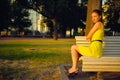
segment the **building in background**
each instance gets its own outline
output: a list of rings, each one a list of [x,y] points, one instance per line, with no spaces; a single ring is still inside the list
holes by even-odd
[[[29,28],[33,33],[33,37],[35,35],[35,31],[37,31],[41,33],[46,33],[48,31],[48,27],[47,27],[46,23],[44,23],[43,19],[46,17],[44,17],[40,14],[33,10],[29,10],[30,15],[29,18],[30,19],[32,24]]]
[[[33,10],[29,10],[30,15],[29,18],[30,19],[32,24],[29,28],[33,33],[33,37],[35,34],[35,30],[37,30],[37,13]]]

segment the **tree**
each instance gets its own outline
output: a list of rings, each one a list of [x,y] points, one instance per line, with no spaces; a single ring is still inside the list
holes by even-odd
[[[91,19],[91,14],[94,9],[102,9],[102,0],[88,0],[88,6],[87,11],[87,15],[86,28],[86,34],[85,32],[86,36],[90,30],[91,29],[93,25]]]
[[[44,16],[48,18],[52,21],[54,28],[54,32],[53,36],[54,34],[53,38],[55,39],[59,38],[57,36],[57,29],[58,27],[57,28],[58,24],[65,26],[64,27],[65,30],[67,26],[74,27],[76,27],[80,25],[81,19],[80,21],[81,15],[80,8],[77,4],[78,0],[31,0],[28,2],[25,0],[19,0],[20,3],[24,6],[28,8],[30,8],[36,11]]]
[[[108,0],[108,3],[107,1],[103,7],[104,14],[105,18],[104,21],[105,19],[105,26],[106,28],[110,28],[110,32],[111,31],[119,32],[120,30],[120,23],[118,23],[118,21],[120,17],[119,18],[120,14],[119,16],[120,10],[120,1],[118,0]]]
[[[9,0],[0,0],[0,31],[5,30],[3,29],[8,30],[8,28],[10,24],[10,4]]]
[[[17,31],[19,35],[21,33],[19,32],[25,31],[23,30],[27,27],[30,27],[31,23],[31,22],[28,17],[29,15],[29,14],[28,10],[21,6],[18,1],[15,1],[12,5],[11,17],[12,21],[11,23],[13,24],[11,24]]]

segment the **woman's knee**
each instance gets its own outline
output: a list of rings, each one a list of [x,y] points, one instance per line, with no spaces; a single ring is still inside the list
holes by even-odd
[[[77,45],[72,45],[71,48],[71,50],[77,50]]]

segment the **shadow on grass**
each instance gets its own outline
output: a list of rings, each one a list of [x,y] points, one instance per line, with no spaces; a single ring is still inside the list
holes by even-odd
[[[24,75],[28,70],[24,68],[15,68],[8,66],[10,67],[6,66],[7,67],[3,66],[5,67],[0,67],[0,80],[8,80],[19,79],[17,78],[21,79],[24,78]]]

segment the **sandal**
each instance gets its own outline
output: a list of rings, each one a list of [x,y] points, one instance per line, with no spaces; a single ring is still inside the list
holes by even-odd
[[[64,72],[65,72],[67,76],[72,77],[78,74],[79,70],[73,71],[75,72],[69,73],[69,71],[68,70],[64,70]]]

